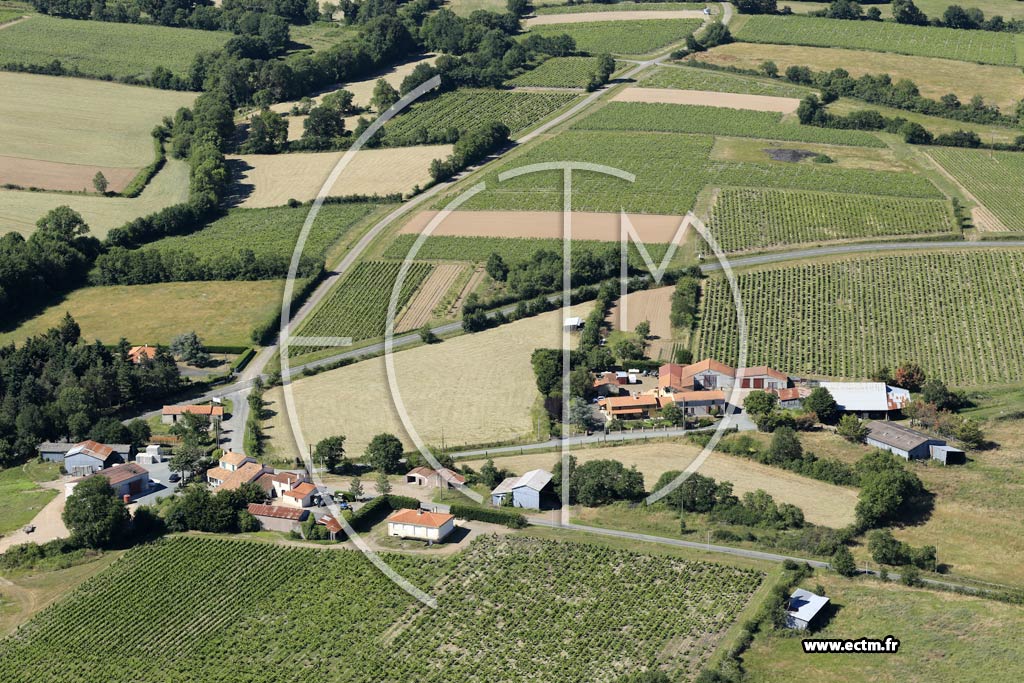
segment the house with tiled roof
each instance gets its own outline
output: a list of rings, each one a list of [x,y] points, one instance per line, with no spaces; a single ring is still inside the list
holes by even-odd
[[[247,508],[248,512],[256,518],[262,529],[284,532],[297,531],[301,528],[301,523],[309,517],[309,510],[253,503],[250,503]]]
[[[161,416],[161,420],[163,424],[174,424],[186,413],[198,415],[207,417],[211,419],[222,419],[224,413],[222,405],[205,404],[203,405],[173,405],[163,406]]]
[[[431,543],[443,541],[454,529],[454,514],[429,512],[423,510],[405,509],[400,509],[391,514],[387,519],[387,532],[389,536],[424,540]]]
[[[281,493],[279,504],[283,506],[297,508],[307,508],[313,506],[313,498],[317,493],[317,488],[314,484],[304,481],[291,488]]]
[[[631,419],[640,419],[648,417],[652,412],[659,409],[659,402],[657,396],[650,394],[629,394],[621,396],[609,396],[598,400],[598,407],[608,418]]]
[[[206,477],[209,484],[216,489],[231,490],[237,489],[245,483],[254,482],[265,473],[271,470],[264,465],[251,460],[233,469],[230,469],[220,466],[209,469],[206,473]]]
[[[157,350],[155,346],[145,345],[141,346],[135,346],[131,347],[127,354],[129,361],[135,364],[139,364],[149,360],[153,360],[156,356]]]

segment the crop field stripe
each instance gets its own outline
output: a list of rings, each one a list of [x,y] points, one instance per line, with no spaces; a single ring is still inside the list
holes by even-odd
[[[642,79],[639,85],[644,87],[689,90],[715,91],[719,92],[797,98],[802,99],[816,90],[782,82],[778,82],[700,68],[672,67],[659,67],[650,77]]]
[[[580,130],[617,130],[703,134],[751,137],[773,140],[810,142],[826,144],[877,147],[886,146],[880,139],[868,132],[825,128],[782,122],[782,115],[776,112],[755,111],[698,105],[631,102],[611,102],[575,124],[572,128]]]
[[[608,53],[624,55],[643,55],[681,41],[698,29],[703,22],[699,19],[652,19],[646,20],[595,22],[586,22],[566,24],[552,24],[536,26],[530,29],[530,33],[545,36],[566,34],[574,38],[577,50],[593,54]]]
[[[421,144],[424,140],[420,138],[439,128],[455,128],[461,131],[477,126],[483,121],[494,120],[505,124],[514,135],[538,123],[579,97],[575,92],[533,92],[481,89],[460,89],[448,92],[428,101],[416,104],[406,113],[399,116],[385,126],[387,140],[392,144]]]
[[[390,297],[402,263],[398,261],[366,261],[358,264],[349,275],[335,286],[299,331],[298,337],[351,337],[354,342],[384,335]],[[405,306],[417,289],[435,267],[429,263],[413,262],[407,274],[398,301],[398,310]],[[299,355],[317,350],[311,347],[296,347],[292,353]]]
[[[417,255],[417,259],[449,261],[453,260],[477,263],[486,261],[492,253],[497,253],[508,263],[519,263],[529,260],[539,251],[544,250],[562,254],[563,242],[559,239],[533,238],[506,238],[450,236],[431,236],[426,239]],[[574,254],[590,253],[595,255],[610,249],[618,251],[619,243],[588,240],[574,240],[572,249]],[[384,255],[385,258],[399,259],[409,252],[418,235],[402,234],[396,237]],[[652,259],[660,262],[668,248],[668,244],[648,243],[646,247]],[[639,254],[630,242],[630,258],[636,257],[639,265]]]
[[[745,42],[799,45],[869,50],[917,56],[942,58],[986,64],[1009,65],[1021,64],[1020,43],[1017,36],[1011,33],[899,24],[891,22],[849,21],[812,17],[750,16],[735,33],[736,39]]]
[[[954,228],[951,204],[943,200],[880,197],[863,195],[771,190],[748,188],[722,188],[711,216],[709,227],[722,249],[729,252],[816,241],[910,235],[952,233]]]
[[[770,365],[791,373],[863,379],[882,366],[894,367],[905,360],[916,360],[931,375],[958,387],[1024,381],[1024,336],[1020,330],[1024,314],[1024,251],[948,252],[866,257],[741,273],[737,276],[750,330],[749,363]],[[737,346],[736,326],[730,288],[724,279],[712,276],[706,284],[698,354],[734,363]]]
[[[1024,231],[1024,193],[1021,188],[1024,181],[1024,154],[1011,152],[997,152],[939,147],[928,148],[928,154],[953,176],[1009,229],[1013,231]]]

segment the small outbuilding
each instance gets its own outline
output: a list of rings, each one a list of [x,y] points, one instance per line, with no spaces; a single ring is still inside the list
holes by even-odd
[[[90,475],[76,479],[65,484],[65,494],[67,498],[73,495],[75,487],[84,480],[93,476],[101,476],[107,479],[118,498],[126,497],[130,500],[146,494],[149,490],[151,483],[148,471],[136,463],[131,462],[123,464],[118,464]]]
[[[817,595],[806,590],[798,588],[791,595],[787,604],[786,619],[786,627],[793,629],[806,630],[829,602],[829,598]]]
[[[460,485],[464,485],[466,481],[464,476],[450,469],[442,467],[440,470],[435,470],[429,467],[417,467],[406,473],[406,483],[414,484],[420,486],[430,486],[436,488],[446,487],[450,489],[455,488]]]
[[[252,503],[246,509],[258,520],[262,529],[283,532],[298,531],[301,527],[301,523],[306,520],[309,514],[309,510]]]
[[[387,518],[387,532],[389,536],[422,540],[430,542],[440,542],[454,531],[454,514],[429,512],[423,510],[405,509],[399,509]]]
[[[962,464],[967,460],[964,451],[947,445],[945,441],[899,424],[890,422],[872,421],[867,424],[868,434],[865,440],[867,444],[887,451],[907,460],[934,459],[946,464]]]
[[[67,442],[42,442],[37,448],[40,457],[44,460],[50,462],[63,462],[67,453],[77,445],[75,443]]]
[[[84,477],[127,460],[130,454],[131,447],[127,445],[106,445],[91,440],[87,440],[77,444],[66,453],[63,460],[65,471],[70,475]]]
[[[506,496],[511,496],[511,503],[513,507],[535,509],[540,510],[542,506],[542,500],[546,494],[553,493],[553,488],[551,484],[553,475],[549,472],[541,469],[534,469],[518,477],[510,477],[503,480],[491,493],[491,503],[496,506],[503,506]]]

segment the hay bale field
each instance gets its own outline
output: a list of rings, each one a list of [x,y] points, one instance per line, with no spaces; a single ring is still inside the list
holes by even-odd
[[[557,346],[560,342],[561,311],[554,311],[478,333],[457,337],[440,343],[394,353],[396,376],[410,420],[428,444],[441,444],[442,435],[449,449],[459,445],[508,440],[534,433],[530,411],[538,394],[529,357],[536,348]],[[383,356],[299,380],[291,384],[304,442],[315,443],[328,436],[343,434],[350,457],[359,458],[374,435],[388,431],[400,437],[408,448],[414,445],[403,429],[388,387]],[[275,413],[266,426],[270,444],[279,460],[298,455],[289,425],[281,387],[268,392],[269,409]],[[590,305],[575,307],[572,315],[586,315]]]
[[[279,280],[270,281],[184,282],[129,286],[90,287],[77,290],[60,303],[52,306],[15,329],[0,332],[0,344],[23,341],[26,337],[42,333],[58,324],[66,312],[70,313],[80,325],[83,337],[88,340],[99,339],[106,343],[115,343],[123,336],[134,344],[155,343],[167,344],[177,334],[195,330],[206,344],[246,346],[250,344],[250,332],[257,325],[269,319],[280,310],[283,282]]]
[[[110,229],[117,227],[137,217],[147,215],[168,206],[187,201],[189,171],[186,161],[168,160],[164,167],[150,182],[137,198],[103,197],[95,195],[67,194],[0,189],[0,234],[12,231],[18,232],[26,236],[35,230],[36,221],[48,211],[58,206],[67,205],[79,212],[91,229],[90,234],[102,239]]]
[[[325,152],[270,155],[250,155],[228,156],[240,168],[235,191],[240,195],[240,206],[247,208],[261,208],[284,205],[292,198],[302,201],[312,200],[345,152]],[[375,194],[408,193],[414,186],[426,184],[430,178],[428,168],[432,159],[445,158],[451,153],[452,145],[433,145],[396,149],[376,149],[360,150],[330,190],[332,196],[359,194],[371,195]]]
[[[720,481],[732,481],[736,495],[761,489],[772,495],[777,502],[792,503],[804,511],[807,522],[837,528],[853,523],[857,494],[855,489],[837,486],[804,477],[782,469],[760,464],[747,459],[715,452],[703,463],[698,472]],[[645,487],[650,491],[664,472],[672,470],[684,470],[700,452],[700,447],[687,443],[663,441],[637,445],[617,446],[613,448],[581,448],[571,450],[579,463],[601,459],[618,460],[628,467],[634,465],[644,476]],[[536,468],[550,469],[560,456],[550,452],[498,458],[494,464],[520,474]],[[458,460],[458,462],[478,469],[487,459]]]
[[[76,69],[91,76],[145,77],[159,65],[177,74],[186,74],[196,54],[218,50],[232,37],[232,33],[148,25],[65,19],[42,15],[33,15],[29,19],[7,26],[0,34],[0,63],[18,62],[31,65],[47,65],[58,59],[65,68]]]

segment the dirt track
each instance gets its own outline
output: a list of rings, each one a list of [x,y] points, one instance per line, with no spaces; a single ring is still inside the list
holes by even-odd
[[[699,10],[638,10],[636,11],[613,11],[557,14],[536,16],[525,20],[524,25],[528,27],[543,25],[594,22],[603,22],[637,20],[666,19],[704,19],[705,15]]]
[[[660,103],[691,105],[699,105],[726,108],[785,113],[786,114],[795,112],[799,105],[799,100],[790,98],[693,90],[680,90],[672,89],[631,87],[623,90],[614,97],[612,101],[625,102]]]
[[[93,179],[97,172],[102,172],[108,181],[108,191],[119,192],[133,179],[139,170],[132,168],[120,168],[73,164],[6,156],[0,156],[0,184],[15,184],[27,189],[33,187],[52,190],[94,192]]]
[[[438,264],[420,287],[396,326],[396,332],[400,333],[418,329],[431,320],[433,311],[441,301],[452,285],[466,267],[462,264]]]
[[[432,232],[433,236],[463,236],[515,238],[548,238],[561,239],[563,235],[562,214],[558,212],[517,211],[454,211]],[[614,213],[573,212],[572,217],[572,238],[581,240],[620,241],[620,216]],[[629,214],[629,220],[644,243],[670,243],[683,219],[677,216],[639,214]],[[402,229],[402,233],[419,234],[435,215],[437,211],[422,211],[414,216]]]

